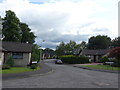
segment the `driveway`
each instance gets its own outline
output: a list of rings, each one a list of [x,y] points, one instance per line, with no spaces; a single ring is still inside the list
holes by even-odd
[[[3,80],[3,88],[118,88],[118,74],[116,73],[111,73],[95,71],[87,70],[79,68],[74,67],[70,65],[62,65],[54,64],[54,61],[52,60],[46,60],[45,63],[51,67],[52,67],[53,71],[44,75],[37,74],[33,75],[30,76],[32,77],[20,78],[19,80],[19,78],[11,80]]]

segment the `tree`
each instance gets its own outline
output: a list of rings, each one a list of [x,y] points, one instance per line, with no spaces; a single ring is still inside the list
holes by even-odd
[[[56,52],[58,56],[64,55],[65,53],[64,49],[65,51],[65,44],[66,43],[62,42],[56,47]]]
[[[86,47],[86,42],[83,41],[79,44],[78,44],[74,41],[70,40],[69,42],[65,44],[66,43],[62,42],[56,47],[56,52],[58,56],[65,55],[79,55],[79,54],[81,51],[82,50]]]
[[[33,61],[38,61],[39,63],[40,59],[40,52],[39,48],[40,48],[37,44],[33,44],[32,48],[32,52],[31,59]]]
[[[115,61],[118,67],[119,65],[120,67],[120,47],[117,47],[113,48],[110,52],[108,56],[111,57],[115,57],[116,58]]]
[[[31,30],[28,26],[28,25],[24,23],[20,23],[21,34],[20,32],[21,36],[21,42],[25,43],[29,42],[27,43],[34,43],[35,41],[36,36],[35,36],[33,32],[31,32]]]
[[[85,43],[87,42],[83,41],[81,43],[76,45],[75,52],[76,55],[80,55],[80,53],[81,53],[83,49],[85,49],[87,44]]]
[[[111,40],[110,37],[106,36],[102,35],[104,36],[99,35],[95,37],[93,36],[89,38],[91,39],[89,39],[87,48],[90,49],[105,49],[109,48],[111,44]]]
[[[65,45],[65,54],[68,55],[73,55],[74,53],[74,51],[76,47],[76,42],[71,40],[70,41],[70,42]]]
[[[8,10],[7,12],[6,10],[6,15],[4,19],[2,20],[4,20],[3,25],[3,33],[2,31],[3,35],[3,38],[4,36],[3,41],[15,41],[20,42],[21,38],[20,34],[18,33],[20,33],[20,29],[19,24],[20,22],[15,13],[10,10]]]
[[[33,44],[35,41],[36,36],[35,36],[33,32],[31,32],[31,30],[26,23],[19,22],[21,21],[19,20],[14,12],[10,10],[8,10],[7,12],[6,10],[6,15],[4,19],[3,26],[3,41],[13,41],[18,42],[29,43]]]
[[[114,39],[112,41],[112,47],[120,47],[120,37],[118,37]]]
[[[75,41],[71,41],[70,39],[70,42],[66,44],[63,42],[61,42],[59,46],[56,47],[56,52],[58,56],[65,55],[72,55],[74,52],[74,50],[76,46],[76,42]]]
[[[120,60],[120,47],[117,47],[113,48],[109,54],[109,57],[114,57],[119,60]]]
[[[2,34],[2,20],[0,15],[0,40],[1,42]]]

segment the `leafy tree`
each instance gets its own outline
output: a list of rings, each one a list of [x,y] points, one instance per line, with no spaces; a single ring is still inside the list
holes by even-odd
[[[8,10],[7,12],[6,10],[6,15],[3,20],[4,20],[3,25],[3,41],[13,41],[18,42],[29,43],[33,44],[35,41],[36,36],[35,36],[33,32],[31,32],[31,30],[26,23],[21,23],[20,20],[19,20],[14,12],[10,10]]]
[[[64,55],[65,53],[64,49],[65,51],[65,44],[66,43],[62,42],[59,44],[60,45],[56,47],[56,52],[58,56]]]
[[[85,41],[80,42],[82,43],[76,45],[75,52],[76,55],[80,55],[80,53],[81,53],[83,49],[85,49],[87,45]]]
[[[113,48],[109,54],[110,57],[114,57],[119,60],[120,60],[120,47],[117,47]]]
[[[111,57],[115,57],[116,58],[115,61],[117,64],[117,66],[120,66],[120,47],[116,47],[112,49],[108,56]]]
[[[65,50],[64,48],[65,52],[66,55],[70,55],[74,54],[74,51],[76,46],[76,42],[74,41],[69,40],[71,41],[65,45]]]
[[[2,18],[0,16],[0,40],[1,42],[2,34]]]
[[[112,41],[112,47],[120,47],[120,37],[118,37],[114,39]]]
[[[39,48],[40,48],[37,44],[33,44],[32,48],[32,52],[31,59],[33,61],[38,61],[39,63],[40,59],[40,52]]]
[[[4,36],[3,41],[17,41],[17,42],[21,40],[21,37],[19,33],[20,33],[20,29],[19,24],[20,22],[16,15],[13,11],[9,10],[7,12],[6,10],[6,15],[4,19],[2,20],[4,20],[3,25],[3,33],[2,31],[3,35],[3,38]]]
[[[111,40],[110,37],[106,36],[102,35],[104,36],[99,35],[95,37],[93,36],[89,39],[87,48],[90,49],[105,49],[109,48],[111,44]]]
[[[28,25],[24,23],[20,23],[21,35],[21,42],[25,43],[29,42],[27,43],[34,43],[35,41],[35,37],[36,37],[32,31],[31,33],[31,30],[28,26]]]
[[[57,46],[56,51],[56,52],[58,56],[65,55],[76,55],[80,53],[82,49],[83,50],[86,46],[86,42],[84,42],[84,41],[79,44],[78,45],[75,41],[71,41],[70,39],[70,42],[65,44],[64,42],[61,42],[59,46]]]

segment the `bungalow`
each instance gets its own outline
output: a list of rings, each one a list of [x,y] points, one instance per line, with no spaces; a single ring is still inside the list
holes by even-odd
[[[106,49],[94,50],[84,49],[81,53],[81,55],[84,55],[90,57],[90,58],[92,62],[96,62],[103,56],[108,54],[110,50],[111,49]]]
[[[51,59],[56,57],[56,54],[51,52],[43,52],[42,58],[45,59]]]
[[[16,42],[4,42],[3,40],[2,45],[2,47],[0,51],[2,51],[0,54],[0,61],[1,65],[6,63],[6,61],[7,61],[9,56],[12,56],[13,59],[15,64],[14,66],[25,66],[30,63],[31,59],[32,45],[31,44]]]

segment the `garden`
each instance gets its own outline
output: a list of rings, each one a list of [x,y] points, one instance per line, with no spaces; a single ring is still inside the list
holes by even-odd
[[[62,61],[63,63],[70,64],[83,64],[90,63],[88,64],[90,65],[83,65],[83,67],[86,67],[98,69],[112,70],[116,71],[120,70],[120,47],[115,47],[117,48],[113,48],[109,53],[109,55],[104,56],[100,58],[97,62],[98,63],[102,63],[102,66],[101,64],[95,65],[90,64],[91,63],[93,62],[90,62],[88,57],[84,56],[80,56],[70,55],[64,55],[60,57],[59,57]]]
[[[6,63],[7,64],[2,65],[2,70],[0,70],[0,74],[6,74],[17,73],[28,72],[38,70],[40,69],[40,64],[38,63],[29,65],[28,67],[26,64],[26,67],[15,67],[14,64],[14,59],[13,61],[12,57],[8,57],[8,59]]]
[[[86,67],[96,69],[111,70],[116,71],[120,70],[120,67],[115,67],[108,65],[101,65],[97,64],[99,65],[85,65],[82,67]]]

